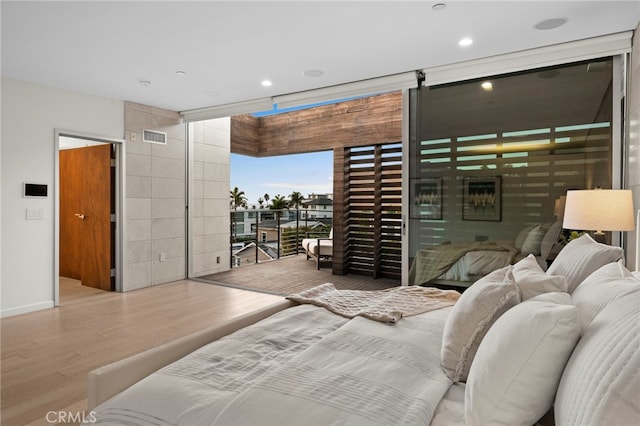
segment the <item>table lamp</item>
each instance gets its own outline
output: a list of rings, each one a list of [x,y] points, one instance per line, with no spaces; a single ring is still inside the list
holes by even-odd
[[[571,190],[567,191],[563,224],[563,228],[575,230],[594,231],[594,240],[601,242],[605,242],[604,231],[631,231],[635,229],[632,190],[596,189],[594,190]]]

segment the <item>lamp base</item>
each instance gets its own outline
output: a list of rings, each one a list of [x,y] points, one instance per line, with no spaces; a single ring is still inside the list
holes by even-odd
[[[604,232],[600,231],[597,231],[593,233],[593,237],[596,242],[604,244],[607,244],[606,234]]]

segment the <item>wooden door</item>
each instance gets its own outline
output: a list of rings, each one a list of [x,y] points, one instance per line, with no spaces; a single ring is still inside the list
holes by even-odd
[[[113,242],[113,237],[111,220],[112,200],[111,144],[101,144],[96,146],[60,151],[61,192],[60,269],[61,275],[75,277],[84,285],[109,291],[113,290],[113,281],[111,277]],[[76,194],[70,194],[69,190],[76,190]],[[73,179],[73,183],[66,181]],[[69,203],[63,207],[63,203]]]
[[[82,181],[81,177],[83,172],[81,168],[82,160],[82,149],[69,149],[60,151],[59,159],[60,179],[60,214],[59,223],[60,229],[59,252],[59,272],[61,276],[81,280],[81,266],[80,262],[82,222],[73,214],[81,212],[81,203]]]

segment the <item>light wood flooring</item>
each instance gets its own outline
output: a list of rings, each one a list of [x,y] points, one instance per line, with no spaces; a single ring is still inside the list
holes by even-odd
[[[61,307],[1,319],[1,407],[0,422],[3,426],[32,424],[48,424],[44,418],[49,410],[77,410],[86,408],[86,384],[88,372],[94,369],[216,323],[220,323],[279,301],[282,297],[185,280],[126,293],[105,292],[81,286],[76,280],[61,279],[60,287]]]
[[[238,288],[248,289],[281,295],[286,295],[302,291],[324,283],[333,283],[337,289],[362,290],[380,290],[400,285],[400,280],[382,278],[376,279],[359,275],[332,275],[332,270],[329,263],[323,263],[321,269],[317,270],[315,260],[307,260],[305,254],[301,254],[282,258],[278,260],[234,268],[228,271],[199,278],[215,283],[219,283],[234,286]]]

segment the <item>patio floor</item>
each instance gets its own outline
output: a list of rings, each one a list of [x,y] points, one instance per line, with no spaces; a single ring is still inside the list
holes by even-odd
[[[326,263],[317,271],[315,261],[307,260],[305,254],[299,254],[268,262],[238,267],[225,272],[199,277],[198,280],[232,287],[281,295],[286,295],[303,291],[324,283],[333,283],[337,289],[364,290],[379,290],[401,285],[400,281],[386,278],[372,279],[374,278],[358,275],[333,275],[330,264]]]

